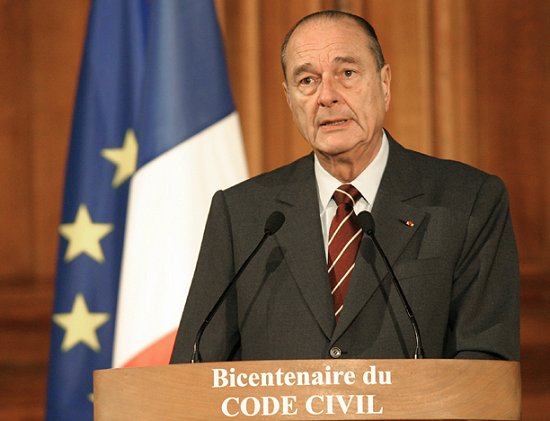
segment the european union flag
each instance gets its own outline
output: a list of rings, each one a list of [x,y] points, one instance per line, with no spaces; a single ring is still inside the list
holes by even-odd
[[[92,370],[124,365],[139,355],[147,355],[139,361],[168,362],[170,346],[184,303],[202,232],[203,217],[183,217],[188,209],[205,217],[212,191],[242,180],[246,174],[239,128],[226,73],[225,61],[213,2],[200,0],[96,0],[92,4],[75,108],[65,189],[53,320],[48,388],[47,420],[84,420],[93,418]],[[221,166],[210,153],[220,148],[228,149]],[[162,348],[147,348],[156,341],[164,344]],[[204,180],[207,187],[193,185],[195,180]],[[190,204],[189,197],[195,194],[201,199]],[[115,343],[120,343],[120,351],[114,351]],[[149,358],[153,351],[161,356]]]

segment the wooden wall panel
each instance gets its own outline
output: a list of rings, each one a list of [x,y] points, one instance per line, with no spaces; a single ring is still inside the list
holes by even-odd
[[[30,23],[28,17],[28,3],[3,0],[0,3],[0,83],[0,144],[2,148],[0,155],[0,216],[2,236],[0,243],[0,278],[25,277],[32,274],[32,246],[33,222],[29,215],[32,198],[32,176],[30,171],[32,151],[29,135],[30,109],[27,99],[30,91],[30,80],[29,35]]]
[[[550,411],[550,371],[544,361],[550,350],[550,337],[544,333],[550,321],[550,189],[546,169],[550,161],[548,96],[550,3],[546,0],[341,0],[216,0],[224,37],[233,92],[241,118],[246,149],[251,175],[280,166],[310,151],[294,126],[282,91],[279,49],[284,33],[304,14],[324,8],[337,8],[361,14],[374,23],[393,74],[392,101],[386,127],[407,146],[426,152],[470,162],[502,177],[508,186],[520,252],[522,273],[522,355],[525,420],[543,419]],[[54,274],[65,160],[89,1],[0,0],[0,193],[0,225],[0,419],[42,419]]]
[[[385,58],[392,70],[392,81],[391,85],[392,99],[385,126],[396,139],[406,146],[427,153],[434,153],[432,126],[432,71],[430,59],[430,9],[428,0],[417,0],[413,2],[406,0],[397,0],[392,3],[392,7],[388,7],[388,2],[383,0],[372,0],[367,3],[367,12],[365,17],[371,21],[375,27],[384,52]]]
[[[220,23],[224,34],[225,48],[227,57],[239,57],[240,60],[228,60],[228,68],[236,106],[241,118],[241,123],[249,170],[249,174],[259,174],[263,168],[264,146],[262,140],[262,114],[260,105],[262,95],[261,84],[264,77],[259,70],[261,65],[260,40],[262,32],[260,14],[260,7],[261,3],[255,0],[249,0],[237,2],[217,0],[216,2]]]
[[[550,412],[550,367],[546,362],[550,349],[550,337],[547,333],[550,320],[550,182],[546,172],[550,162],[549,73],[550,51],[547,44],[550,39],[550,2],[543,0],[520,1],[512,0],[506,2],[506,7],[495,7],[494,2],[472,0],[470,6],[472,11],[475,72],[477,79],[477,106],[479,166],[502,177],[510,190],[511,208],[520,255],[522,278],[522,364],[523,386],[523,420],[544,420]]]
[[[475,57],[477,77],[480,166],[499,175],[505,180],[512,197],[512,210],[519,242],[523,272],[550,274],[550,182],[545,170],[550,162],[550,142],[549,69],[550,51],[548,47],[550,10],[550,2],[543,0],[522,1],[512,0],[506,2],[507,7],[491,7],[491,3],[472,1],[472,7],[476,44]]]
[[[476,105],[476,72],[474,55],[473,29],[474,25],[472,11],[467,0],[441,0],[432,2],[431,19],[431,57],[432,75],[431,79],[433,104],[432,103],[433,154],[443,158],[454,159],[477,166],[479,162]]]

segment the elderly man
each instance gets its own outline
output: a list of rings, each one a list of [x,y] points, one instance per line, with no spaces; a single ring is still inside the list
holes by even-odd
[[[341,12],[323,11],[302,18],[288,34],[282,47],[283,88],[296,125],[314,152],[280,169],[251,179],[214,195],[197,266],[172,355],[172,362],[189,362],[196,332],[211,308],[261,238],[266,220],[274,210],[284,214],[286,221],[276,233],[268,238],[228,294],[205,331],[200,347],[204,361],[235,359],[372,358],[405,358],[413,356],[416,344],[407,315],[381,254],[362,230],[355,215],[369,210],[376,221],[376,234],[418,322],[426,358],[519,359],[519,280],[516,247],[510,218],[506,190],[499,178],[460,163],[433,158],[402,148],[382,126],[389,107],[391,74],[372,26],[361,17]]]

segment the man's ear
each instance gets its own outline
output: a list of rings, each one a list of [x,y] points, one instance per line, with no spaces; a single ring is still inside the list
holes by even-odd
[[[391,98],[391,91],[390,87],[391,83],[391,69],[389,64],[385,64],[380,72],[380,77],[383,91],[385,106],[386,111],[388,111]]]
[[[290,103],[289,94],[288,88],[286,80],[283,80],[282,85],[285,95],[288,106],[291,107]]]

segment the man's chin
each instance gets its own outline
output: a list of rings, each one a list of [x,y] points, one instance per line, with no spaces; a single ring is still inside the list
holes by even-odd
[[[358,142],[350,142],[349,136],[332,136],[328,137],[318,137],[312,145],[313,149],[324,155],[331,156],[336,156],[347,153],[356,148]]]

